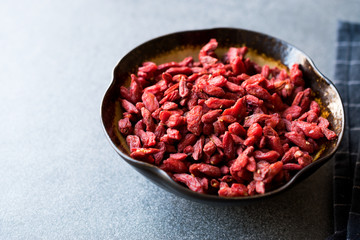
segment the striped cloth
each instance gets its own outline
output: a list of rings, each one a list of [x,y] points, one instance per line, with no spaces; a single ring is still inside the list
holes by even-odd
[[[340,21],[338,25],[337,54],[335,78],[334,82],[343,99],[345,109],[346,121],[345,131],[342,143],[334,158],[334,177],[333,181],[334,193],[334,227],[335,233],[327,239],[337,240],[338,239],[360,239],[360,154],[358,154],[360,149],[359,143],[360,137],[360,24]]]

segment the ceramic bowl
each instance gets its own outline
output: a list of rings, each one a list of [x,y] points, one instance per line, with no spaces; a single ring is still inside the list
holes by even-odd
[[[333,83],[320,72],[309,57],[301,51],[285,41],[260,33],[248,30],[229,28],[209,29],[178,32],[155,38],[140,45],[132,50],[122,58],[114,70],[113,79],[103,99],[101,110],[102,123],[107,137],[113,147],[119,155],[121,160],[125,161],[141,174],[162,188],[181,197],[200,202],[224,205],[233,204],[237,205],[257,201],[281,193],[308,177],[331,158],[338,148],[342,138],[345,124],[344,110],[341,98]],[[332,128],[337,134],[339,138],[327,145],[318,159],[295,174],[289,182],[278,188],[262,195],[228,198],[194,192],[172,180],[167,173],[157,167],[147,163],[136,160],[128,156],[126,152],[126,143],[117,128],[117,123],[120,118],[119,90],[120,86],[129,84],[130,74],[136,72],[137,67],[146,61],[153,61],[159,64],[170,61],[180,61],[185,57],[191,55],[196,59],[200,48],[208,42],[211,38],[215,38],[221,47],[225,48],[244,45],[255,51],[260,56],[270,57],[288,67],[296,63],[300,65],[305,82],[315,93],[329,112],[328,119]]]

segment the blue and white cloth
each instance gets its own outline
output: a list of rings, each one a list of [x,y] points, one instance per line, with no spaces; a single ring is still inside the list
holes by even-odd
[[[334,234],[329,239],[337,240],[338,239],[350,239],[348,240],[360,239],[360,144],[360,63],[360,24],[340,21],[338,25],[337,51],[336,68],[334,83],[339,91],[344,103],[346,119],[345,131],[342,143],[334,158],[334,174],[333,178],[334,196]]]

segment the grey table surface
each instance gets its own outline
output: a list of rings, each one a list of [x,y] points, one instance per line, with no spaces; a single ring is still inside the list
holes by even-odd
[[[294,188],[272,199],[252,205],[233,207],[214,207],[178,198],[152,184],[119,158],[106,139],[100,120],[100,105],[104,94],[111,81],[113,68],[126,53],[136,46],[154,37],[176,31],[217,27],[237,27],[263,32],[290,42],[311,56],[318,68],[331,79],[334,74],[337,20],[360,21],[360,1],[321,0],[285,1],[197,1],[193,0],[175,1],[149,1],[141,0],[123,1],[107,0],[21,1],[1,0],[0,8],[0,239],[323,239],[332,233],[332,160],[313,175]]]

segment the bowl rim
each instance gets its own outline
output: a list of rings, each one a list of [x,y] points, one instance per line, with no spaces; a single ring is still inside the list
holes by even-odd
[[[338,149],[343,138],[346,118],[345,119],[344,104],[340,94],[334,83],[320,72],[310,57],[304,52],[297,47],[279,38],[263,33],[251,30],[241,28],[221,27],[217,27],[215,28],[210,28],[186,30],[169,33],[150,39],[136,46],[121,58],[113,70],[113,78],[104,95],[101,103],[100,114],[102,126],[106,137],[115,151],[129,164],[139,172],[138,168],[153,172],[167,182],[164,187],[172,193],[181,193],[186,195],[194,200],[204,200],[214,202],[243,202],[267,198],[278,194],[294,186],[297,181],[312,168],[319,167],[330,159]],[[276,41],[290,49],[294,50],[306,59],[316,75],[327,83],[335,92],[341,103],[341,120],[342,118],[341,129],[337,138],[335,147],[326,155],[312,162],[311,164],[300,170],[287,182],[279,187],[263,194],[257,194],[252,196],[230,197],[225,197],[214,195],[195,192],[174,181],[167,173],[156,166],[149,163],[144,162],[132,158],[120,150],[111,139],[107,131],[104,119],[104,102],[110,91],[117,81],[115,77],[116,71],[124,60],[125,59],[133,54],[136,49],[143,47],[152,42],[158,41],[162,39],[181,34],[190,33],[188,34],[194,33],[212,31],[222,31],[225,30],[246,32],[246,33],[268,38]],[[283,61],[282,64],[286,65]]]

